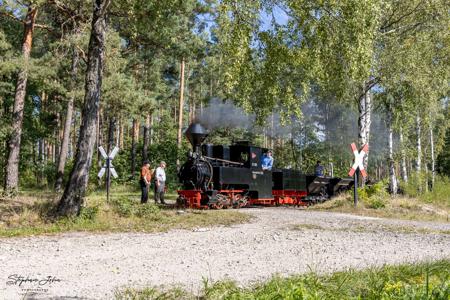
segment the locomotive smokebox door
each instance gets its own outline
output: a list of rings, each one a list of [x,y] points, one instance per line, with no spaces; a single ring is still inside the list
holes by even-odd
[[[200,146],[204,140],[205,140],[208,135],[208,131],[199,123],[192,123],[187,129],[185,132],[185,135],[188,139],[193,147],[193,150],[198,153],[200,152]]]

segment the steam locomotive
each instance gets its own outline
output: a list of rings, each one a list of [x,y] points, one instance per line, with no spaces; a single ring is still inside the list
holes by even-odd
[[[268,149],[256,147],[245,141],[236,143],[230,146],[220,145],[202,144],[208,135],[207,131],[200,123],[192,123],[184,133],[194,148],[188,154],[187,160],[181,167],[178,173],[178,177],[183,188],[178,191],[177,206],[201,209],[210,208],[216,209],[227,208],[238,208],[256,205],[274,206],[279,205],[291,205],[306,206],[316,203],[325,201],[338,193],[351,188],[354,180],[350,178],[323,177],[305,174],[298,170],[284,169],[263,170],[261,164],[261,157]]]

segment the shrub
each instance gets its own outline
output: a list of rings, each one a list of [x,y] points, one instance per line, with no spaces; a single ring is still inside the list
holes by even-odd
[[[419,198],[423,201],[430,203],[439,203],[444,205],[448,207],[450,207],[450,178],[446,177],[437,176],[435,182],[435,183],[431,190],[419,196]]]
[[[111,205],[112,205],[115,212],[121,216],[126,217],[135,216],[141,218],[145,217],[150,218],[154,220],[160,218],[160,209],[158,206],[151,204],[142,204],[136,201],[131,200],[129,197],[124,196],[111,201]]]
[[[440,204],[450,208],[450,178],[443,176],[436,176],[434,186],[431,185],[431,180],[426,177],[424,173],[419,174],[412,174],[409,179],[408,183],[402,182],[401,184],[401,188],[406,195],[417,198],[423,202]],[[425,182],[429,183],[428,189],[425,189]]]
[[[381,181],[373,185],[367,186],[358,189],[358,195],[359,199],[363,202],[366,207],[374,209],[384,208],[386,206],[388,197],[389,195],[386,189],[386,182]]]
[[[385,207],[387,202],[386,199],[386,198],[375,195],[377,196],[370,197],[365,203],[368,208],[377,209],[383,208]]]
[[[111,204],[112,205],[115,212],[121,216],[126,217],[130,217],[133,213],[133,201],[127,197],[122,197],[118,198],[112,199]]]
[[[153,218],[160,213],[160,209],[158,206],[150,204],[147,204],[143,205],[139,205],[136,210],[135,213],[136,216],[141,217],[151,217]]]
[[[423,187],[424,187],[424,183],[427,182],[427,178],[426,174],[423,172],[418,174],[416,173],[412,173],[409,177],[408,182],[400,182],[400,189],[407,195],[411,197],[417,197],[421,195],[425,190]]]
[[[88,221],[94,221],[97,216],[99,211],[99,207],[98,206],[95,206],[91,207],[82,207],[80,214],[78,218]]]

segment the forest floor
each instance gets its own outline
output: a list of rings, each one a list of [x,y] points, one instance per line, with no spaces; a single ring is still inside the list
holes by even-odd
[[[442,259],[450,259],[450,223],[386,219],[304,209],[279,207],[242,209],[242,213],[249,216],[250,222],[216,227],[209,226],[155,233],[129,232],[117,233],[66,233],[57,235],[7,238],[0,239],[0,262],[2,278],[0,282],[0,299],[19,299],[28,288],[28,294],[36,293],[33,299],[46,299],[53,296],[92,299],[112,299],[116,293],[130,287],[137,289],[156,286],[172,287],[177,284],[193,294],[199,293],[205,281],[214,282],[218,280],[231,279],[242,285],[269,279],[275,274],[283,276],[308,272],[328,273],[349,268],[362,268],[387,264],[409,263]],[[54,280],[41,281],[42,285],[31,280],[49,278]],[[30,279],[19,284],[18,276]]]
[[[52,212],[60,196],[53,192],[32,190],[23,192],[16,198],[0,200],[0,237],[28,236],[46,234],[55,234],[74,231],[82,232],[159,232],[174,229],[191,229],[197,227],[201,227],[217,225],[228,225],[246,222],[252,217],[237,210],[231,210],[214,212],[210,211],[188,210],[179,211],[172,206],[155,205],[152,199],[145,205],[140,204],[140,194],[128,186],[120,186],[112,190],[110,202],[106,203],[106,196],[104,191],[92,192],[87,196],[86,202],[79,217],[73,218],[66,218],[56,219],[52,216]],[[167,198],[170,203],[174,204],[175,194],[169,194]]]

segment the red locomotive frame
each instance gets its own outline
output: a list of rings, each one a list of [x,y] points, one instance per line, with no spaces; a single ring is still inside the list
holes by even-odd
[[[307,191],[291,190],[273,190],[273,198],[250,198],[243,195],[244,190],[219,190],[217,194],[219,195],[222,200],[210,205],[202,205],[201,203],[203,198],[208,196],[200,190],[178,190],[179,199],[183,199],[183,201],[178,203],[178,205],[193,209],[207,209],[212,208],[217,209],[233,207],[238,208],[253,205],[273,206],[284,205],[307,206],[307,202],[303,201],[303,198],[307,196]]]

